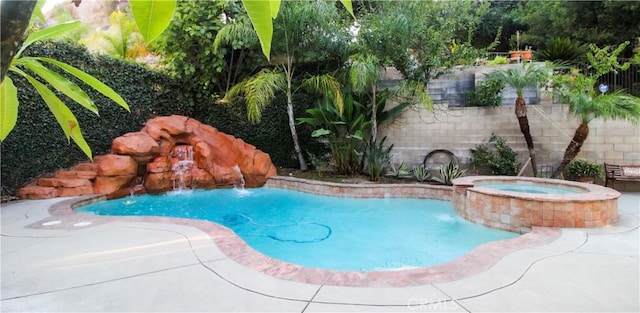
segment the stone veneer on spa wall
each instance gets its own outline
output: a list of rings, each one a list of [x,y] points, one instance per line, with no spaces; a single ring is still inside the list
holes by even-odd
[[[523,177],[497,176],[470,176],[454,180],[454,191],[452,197],[453,205],[458,215],[470,221],[494,228],[507,230],[518,233],[526,233],[530,231],[532,226],[580,228],[600,227],[616,223],[618,214],[617,200],[621,194],[615,190],[597,185],[550,179]],[[511,183],[526,182],[554,188],[568,188],[583,191],[571,194],[542,194],[515,192],[495,189],[475,185],[488,182]]]

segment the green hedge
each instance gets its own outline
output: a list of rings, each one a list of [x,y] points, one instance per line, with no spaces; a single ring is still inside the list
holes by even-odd
[[[217,105],[199,106],[194,113],[193,117],[206,124],[214,126],[221,131],[242,139],[246,142],[269,154],[274,164],[281,167],[299,167],[299,163],[295,154],[292,137],[289,127],[286,106],[286,100],[284,96],[277,99],[263,110],[262,121],[258,124],[253,125],[247,121],[246,105]],[[310,135],[313,130],[309,125],[296,125],[298,136],[303,150],[316,154],[326,148]],[[294,99],[294,113],[296,117],[303,117],[306,109],[316,106],[315,99],[304,94],[295,94]]]
[[[265,109],[262,122],[256,125],[247,123],[245,106],[225,106],[208,103],[196,103],[185,95],[190,94],[190,85],[173,79],[164,74],[141,65],[104,56],[92,56],[84,47],[73,43],[48,42],[32,45],[25,55],[44,56],[60,60],[77,67],[96,77],[117,91],[131,106],[131,114],[89,87],[83,88],[95,102],[99,109],[99,117],[62,96],[78,119],[82,132],[95,155],[108,153],[113,139],[126,133],[139,131],[147,120],[155,116],[177,114],[191,116],[224,132],[236,136],[270,154],[273,162],[278,166],[297,166],[288,124],[284,97]],[[41,175],[63,168],[67,168],[81,161],[89,161],[75,144],[67,142],[62,131],[50,112],[35,90],[24,80],[10,74],[18,87],[20,104],[18,123],[12,132],[1,145],[1,163],[2,195],[16,195],[19,188]],[[298,130],[303,149],[317,153],[322,147],[310,137],[311,129],[301,125]],[[314,104],[314,100],[304,95],[297,95],[296,100],[296,117],[303,116],[305,110]]]

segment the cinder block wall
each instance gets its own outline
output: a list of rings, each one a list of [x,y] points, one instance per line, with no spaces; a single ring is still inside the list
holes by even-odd
[[[479,144],[487,142],[492,132],[504,138],[509,146],[518,152],[519,161],[524,162],[528,157],[526,145],[515,116],[513,106],[489,107],[450,107],[446,104],[438,104],[432,113],[421,107],[414,107],[407,110],[398,118],[392,122],[381,126],[379,137],[387,136],[387,144],[394,144],[392,162],[397,163],[404,162],[412,165],[421,164],[428,153],[436,149],[445,149],[454,153],[463,164],[469,163],[470,149]],[[538,164],[557,166],[579,123],[578,119],[568,112],[566,105],[552,103],[543,96],[541,103],[536,105],[528,105],[528,113]],[[640,126],[624,121],[610,121],[594,120],[589,124],[590,132],[579,156],[598,162],[609,162],[619,164],[640,164]]]
[[[453,69],[451,73],[431,81],[428,87],[430,96],[435,104],[434,112],[429,112],[423,107],[418,106],[408,109],[398,118],[390,123],[381,125],[379,137],[387,136],[387,144],[394,144],[392,162],[398,164],[403,161],[407,164],[414,165],[421,164],[428,153],[437,149],[446,149],[455,154],[464,167],[471,158],[470,149],[487,142],[492,132],[504,138],[509,146],[516,151],[520,162],[524,163],[528,158],[528,152],[514,112],[515,92],[514,88],[507,88],[503,94],[502,107],[464,107],[465,100],[464,93],[471,89],[491,71],[502,70],[511,66],[522,66],[518,64],[499,66],[484,66]],[[541,88],[532,87],[524,89],[524,96],[528,105],[528,115],[538,164],[556,168],[579,123],[577,117],[570,113],[565,105],[553,102],[549,93]],[[594,120],[589,123],[590,132],[578,156],[600,163],[607,162],[624,165],[631,164],[640,164],[640,126],[624,121],[612,121]],[[386,69],[382,74],[384,87],[392,85],[402,79],[402,75],[393,69]]]

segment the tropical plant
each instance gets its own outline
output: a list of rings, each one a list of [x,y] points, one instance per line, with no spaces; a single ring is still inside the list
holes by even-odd
[[[536,58],[545,61],[553,62],[557,64],[574,65],[581,63],[584,58],[587,51],[587,46],[569,38],[563,38],[557,37],[547,41],[544,48],[536,52]]]
[[[349,80],[354,92],[369,92],[373,98],[371,100],[372,106],[371,110],[372,114],[370,119],[371,121],[371,140],[374,146],[376,141],[378,127],[377,116],[377,103],[376,99],[377,93],[377,83],[380,76],[381,64],[377,57],[371,54],[357,54],[351,57],[351,65],[349,69]]]
[[[6,74],[10,71],[24,77],[34,86],[46,103],[64,132],[68,140],[72,139],[88,157],[92,158],[92,153],[81,132],[76,118],[70,110],[51,89],[20,68],[27,68],[52,86],[58,91],[63,93],[86,108],[97,113],[97,108],[82,89],[74,83],[52,70],[43,65],[42,62],[62,70],[83,81],[129,111],[128,104],[113,90],[95,78],[78,69],[56,60],[45,58],[30,57],[20,58],[20,54],[33,42],[52,38],[71,30],[77,26],[79,22],[62,23],[33,33],[25,39],[24,35],[33,14],[39,15],[42,20],[41,4],[36,1],[4,1],[0,3],[3,16],[3,38],[1,47],[0,74],[0,89],[2,93],[0,100],[1,123],[0,132],[0,140],[4,140],[16,124],[18,108],[18,91],[11,79]],[[154,1],[130,0],[133,14],[144,38],[149,42],[155,39],[165,29],[172,17],[175,6],[175,1]]]
[[[163,68],[171,75],[185,81],[185,93],[194,98],[199,102],[211,103],[215,101],[233,85],[250,75],[259,71],[260,66],[264,65],[264,58],[257,43],[257,38],[240,3],[232,1],[207,1],[197,2],[180,0],[176,8],[176,14],[170,25],[154,45],[154,49],[162,55]]]
[[[531,161],[532,168],[534,176],[537,176],[537,169],[533,139],[530,129],[528,120],[526,102],[523,96],[525,87],[535,86],[539,83],[545,83],[548,79],[550,70],[546,66],[542,66],[534,63],[525,63],[504,70],[491,72],[487,75],[487,79],[504,82],[507,85],[516,89],[517,97],[515,103],[515,114],[518,120],[521,132],[524,136]]]
[[[134,60],[140,57],[145,56],[148,52],[144,39],[139,32],[134,20],[130,18],[122,11],[116,11],[111,14],[110,19],[110,27],[106,30],[100,30],[91,35],[79,41],[86,46],[91,51],[105,53],[113,57]]]
[[[445,166],[442,166],[439,171],[441,177],[434,177],[433,179],[438,182],[449,186],[453,185],[453,180],[462,176],[463,176],[466,170],[460,170],[458,165],[453,163],[449,163]]]
[[[257,35],[260,41],[263,53],[267,59],[270,59],[271,53],[271,48],[274,31],[273,20],[278,16],[281,5],[281,0],[268,0],[264,1],[243,1],[244,6],[250,18]],[[340,0],[340,1],[351,15],[354,16],[352,6],[351,0]]]
[[[242,65],[253,57],[254,52],[253,49],[258,41],[258,38],[254,30],[251,26],[247,16],[239,14],[232,17],[225,14],[227,21],[218,31],[212,44],[213,52],[218,55],[224,47],[228,47],[228,49],[225,65],[222,74],[226,74],[226,78],[224,88],[225,93],[229,91],[230,87],[235,83],[244,68]]]
[[[513,176],[517,175],[520,165],[516,160],[517,154],[509,147],[504,139],[498,135],[492,134],[489,140],[489,143],[495,143],[495,151],[492,151],[487,144],[483,144],[477,145],[475,149],[470,149],[472,157],[470,162],[473,166],[478,167],[488,166],[494,175],[500,175]]]
[[[393,147],[393,144],[387,147],[384,146],[384,142],[387,138],[385,136],[380,142],[380,143],[376,145],[376,142],[372,141],[368,143],[365,149],[364,154],[365,171],[368,173],[370,181],[378,181],[382,173],[386,166],[389,162],[390,158],[390,153]]]
[[[363,105],[356,101],[351,93],[345,93],[342,105],[342,112],[332,97],[325,97],[318,101],[318,107],[306,110],[307,116],[298,119],[299,122],[308,124],[318,128],[312,134],[313,137],[326,138],[332,155],[334,170],[339,174],[349,175],[361,173],[362,165],[361,158],[366,141],[364,137],[370,126],[370,122],[366,118],[367,113],[366,109]]]
[[[3,14],[3,36],[0,63],[0,82],[3,93],[0,109],[3,113],[2,124],[0,131],[0,139],[4,139],[14,126],[17,118],[17,90],[12,83],[4,84],[5,77],[17,52],[23,44],[23,35],[28,26],[33,14],[43,17],[41,10],[42,2],[34,1],[2,1],[0,10]],[[177,5],[177,0],[129,0],[132,12],[141,34],[147,43],[154,41],[168,26],[172,19]],[[269,0],[267,1],[244,1],[245,5],[261,43],[264,54],[269,58],[272,33],[272,19],[276,18],[281,4],[280,0]],[[83,141],[79,128],[73,128],[78,124],[73,122],[75,118],[69,110],[66,114],[68,127],[63,126],[68,137],[73,133],[72,138],[88,152],[88,156],[91,156],[90,148]],[[353,12],[350,0],[340,0],[352,16]],[[300,148],[295,134],[294,135],[295,148]],[[99,80],[92,81],[93,86],[98,86]],[[299,158],[303,164],[302,154],[298,151]],[[294,125],[293,117],[289,124]],[[76,6],[82,2],[78,1]]]
[[[127,110],[130,108],[125,100],[112,89],[94,77],[74,67],[60,61],[45,57],[23,57],[21,53],[32,44],[37,41],[53,38],[70,30],[79,25],[78,21],[61,24],[35,32],[28,36],[12,60],[8,70],[13,74],[24,77],[38,92],[47,105],[69,141],[73,139],[77,146],[91,159],[92,153],[90,148],[83,136],[77,119],[65,103],[46,85],[31,75],[29,71],[71,99],[97,115],[99,110],[90,97],[76,84],[59,73],[69,74],[82,81],[109,98]],[[17,121],[19,104],[18,91],[10,76],[6,76],[0,87],[2,95],[0,105],[0,112],[2,112],[2,126],[0,130],[0,140],[4,140],[14,127]]]
[[[393,163],[389,163],[389,168],[386,174],[386,176],[388,176],[398,178],[410,177],[412,174],[412,170],[403,161],[397,166]]]
[[[300,146],[295,123],[293,95],[297,88],[294,74],[296,65],[300,62],[323,58],[327,55],[319,53],[336,44],[334,39],[346,31],[338,27],[334,22],[338,18],[336,9],[333,3],[319,1],[315,2],[283,2],[280,12],[281,17],[276,20],[274,35],[275,39],[273,48],[274,54],[278,56],[272,61],[278,65],[272,70],[264,70],[232,87],[222,101],[231,102],[241,94],[245,95],[250,120],[258,121],[262,111],[275,95],[275,89],[283,90],[287,99],[287,110],[294,147],[301,169],[306,171],[307,165]],[[335,78],[329,75],[322,75],[308,80],[305,85],[310,86],[317,92],[335,97],[339,107],[341,103],[340,85]],[[248,7],[251,0],[244,3]],[[273,80],[273,83],[266,83]]]
[[[589,122],[597,118],[605,120],[614,119],[621,119],[636,124],[640,121],[640,98],[632,96],[623,90],[618,90],[611,92],[596,90],[595,86],[602,75],[620,70],[626,70],[631,65],[628,63],[620,64],[617,57],[625,49],[629,42],[624,42],[612,51],[608,48],[598,48],[595,44],[590,44],[590,51],[587,55],[590,65],[591,73],[586,75],[575,70],[569,74],[554,76],[554,92],[568,107],[570,112],[577,116],[580,123],[565,151],[562,160],[551,176],[556,178],[563,172],[565,168],[578,154],[589,133]]]
[[[431,175],[428,168],[423,164],[421,164],[418,166],[413,167],[412,171],[414,175],[418,182],[423,182],[430,178]]]
[[[497,80],[484,80],[479,83],[473,91],[466,92],[467,97],[467,101],[466,106],[476,106],[480,107],[487,106],[500,106],[502,102],[502,95],[505,85],[503,81]]]
[[[600,178],[600,179],[604,178],[604,168],[603,164],[592,162],[585,159],[573,159],[567,166],[565,172],[567,178],[574,180],[584,178]]]

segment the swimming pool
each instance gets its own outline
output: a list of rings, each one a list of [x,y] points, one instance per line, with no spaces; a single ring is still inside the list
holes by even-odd
[[[514,233],[492,229],[466,221],[458,217],[448,201],[400,198],[388,199],[362,199],[322,196],[296,191],[264,187],[242,192],[231,189],[195,190],[187,194],[171,195],[144,195],[99,202],[78,208],[76,212],[103,215],[124,215],[180,217],[212,221],[230,228],[250,246],[263,254],[282,261],[307,267],[348,271],[370,271],[393,270],[428,266],[445,263],[463,255],[480,245],[488,242],[517,237]]]

